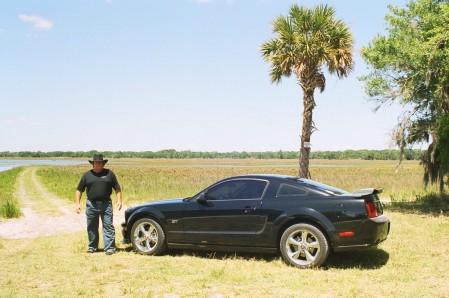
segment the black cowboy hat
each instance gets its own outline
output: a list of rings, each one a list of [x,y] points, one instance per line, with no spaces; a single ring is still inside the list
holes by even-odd
[[[104,163],[102,164],[106,164],[108,161],[108,159],[104,159],[102,154],[96,154],[93,156],[93,160],[89,160],[89,161],[92,165],[95,161],[99,161]]]

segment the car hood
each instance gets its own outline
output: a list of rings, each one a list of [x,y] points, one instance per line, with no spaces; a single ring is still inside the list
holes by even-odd
[[[141,207],[152,206],[171,204],[175,204],[180,203],[185,199],[183,198],[173,198],[169,199],[153,201],[136,205],[130,208],[131,209],[136,209]]]

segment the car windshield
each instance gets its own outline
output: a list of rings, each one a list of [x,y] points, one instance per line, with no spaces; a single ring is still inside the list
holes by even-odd
[[[301,178],[299,179],[297,179],[297,181],[311,186],[320,190],[330,195],[338,195],[347,194],[348,192],[341,189],[337,188],[321,183],[312,180]]]

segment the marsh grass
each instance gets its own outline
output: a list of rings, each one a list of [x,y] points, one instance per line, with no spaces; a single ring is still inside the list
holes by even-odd
[[[291,175],[297,175],[297,161],[291,160],[239,160],[229,159],[207,160],[194,159],[188,160],[137,160],[121,160],[111,161],[107,167],[114,171],[122,187],[125,203],[129,205],[164,198],[192,196],[205,187],[222,178],[233,175],[256,173],[271,173]],[[396,161],[335,161],[311,160],[311,178],[349,191],[369,187],[383,188],[382,198],[392,202],[414,202],[418,199],[423,199],[430,193],[436,193],[437,189],[433,185],[424,190],[422,181],[423,173],[422,167],[415,161],[406,161],[402,163],[399,173],[395,174]],[[88,166],[70,166],[65,167],[41,167],[37,173],[45,187],[62,198],[73,201],[75,189],[83,173],[92,168]]]
[[[431,192],[422,196],[417,194],[415,201],[411,202],[405,201],[393,201],[385,206],[388,208],[388,209],[404,213],[411,214],[432,214],[436,216],[441,215],[449,215],[449,197],[446,195],[442,197],[435,193]]]
[[[17,178],[23,168],[16,168],[6,171],[0,172],[0,217],[7,218],[12,218],[19,217],[21,214],[19,202],[15,193],[15,191],[17,188]]]
[[[65,234],[44,238],[16,240],[0,239],[2,277],[0,281],[0,297],[208,297],[301,297],[306,296],[329,297],[446,297],[449,292],[449,235],[449,218],[389,212],[392,225],[390,237],[376,250],[333,254],[322,269],[302,270],[289,266],[277,255],[242,253],[227,253],[172,251],[162,256],[150,257],[136,254],[127,246],[119,245],[119,252],[111,256],[101,253],[85,254],[86,236],[84,232]]]
[[[36,172],[36,175],[41,183],[45,186],[46,189],[60,198],[69,201],[73,201],[74,199],[76,188],[80,180],[83,173],[89,169],[88,167],[84,166],[48,166],[46,167],[39,167]]]

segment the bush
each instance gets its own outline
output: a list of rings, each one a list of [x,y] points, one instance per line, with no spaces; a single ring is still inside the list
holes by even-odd
[[[0,208],[0,216],[6,218],[15,218],[20,217],[21,213],[19,205],[17,201],[18,200],[11,199],[13,200],[7,200]]]
[[[14,198],[14,193],[16,185],[16,181],[17,177],[23,168],[15,168],[7,171],[0,172],[0,217],[7,218],[12,218],[19,217],[21,214],[19,203],[15,197]]]

